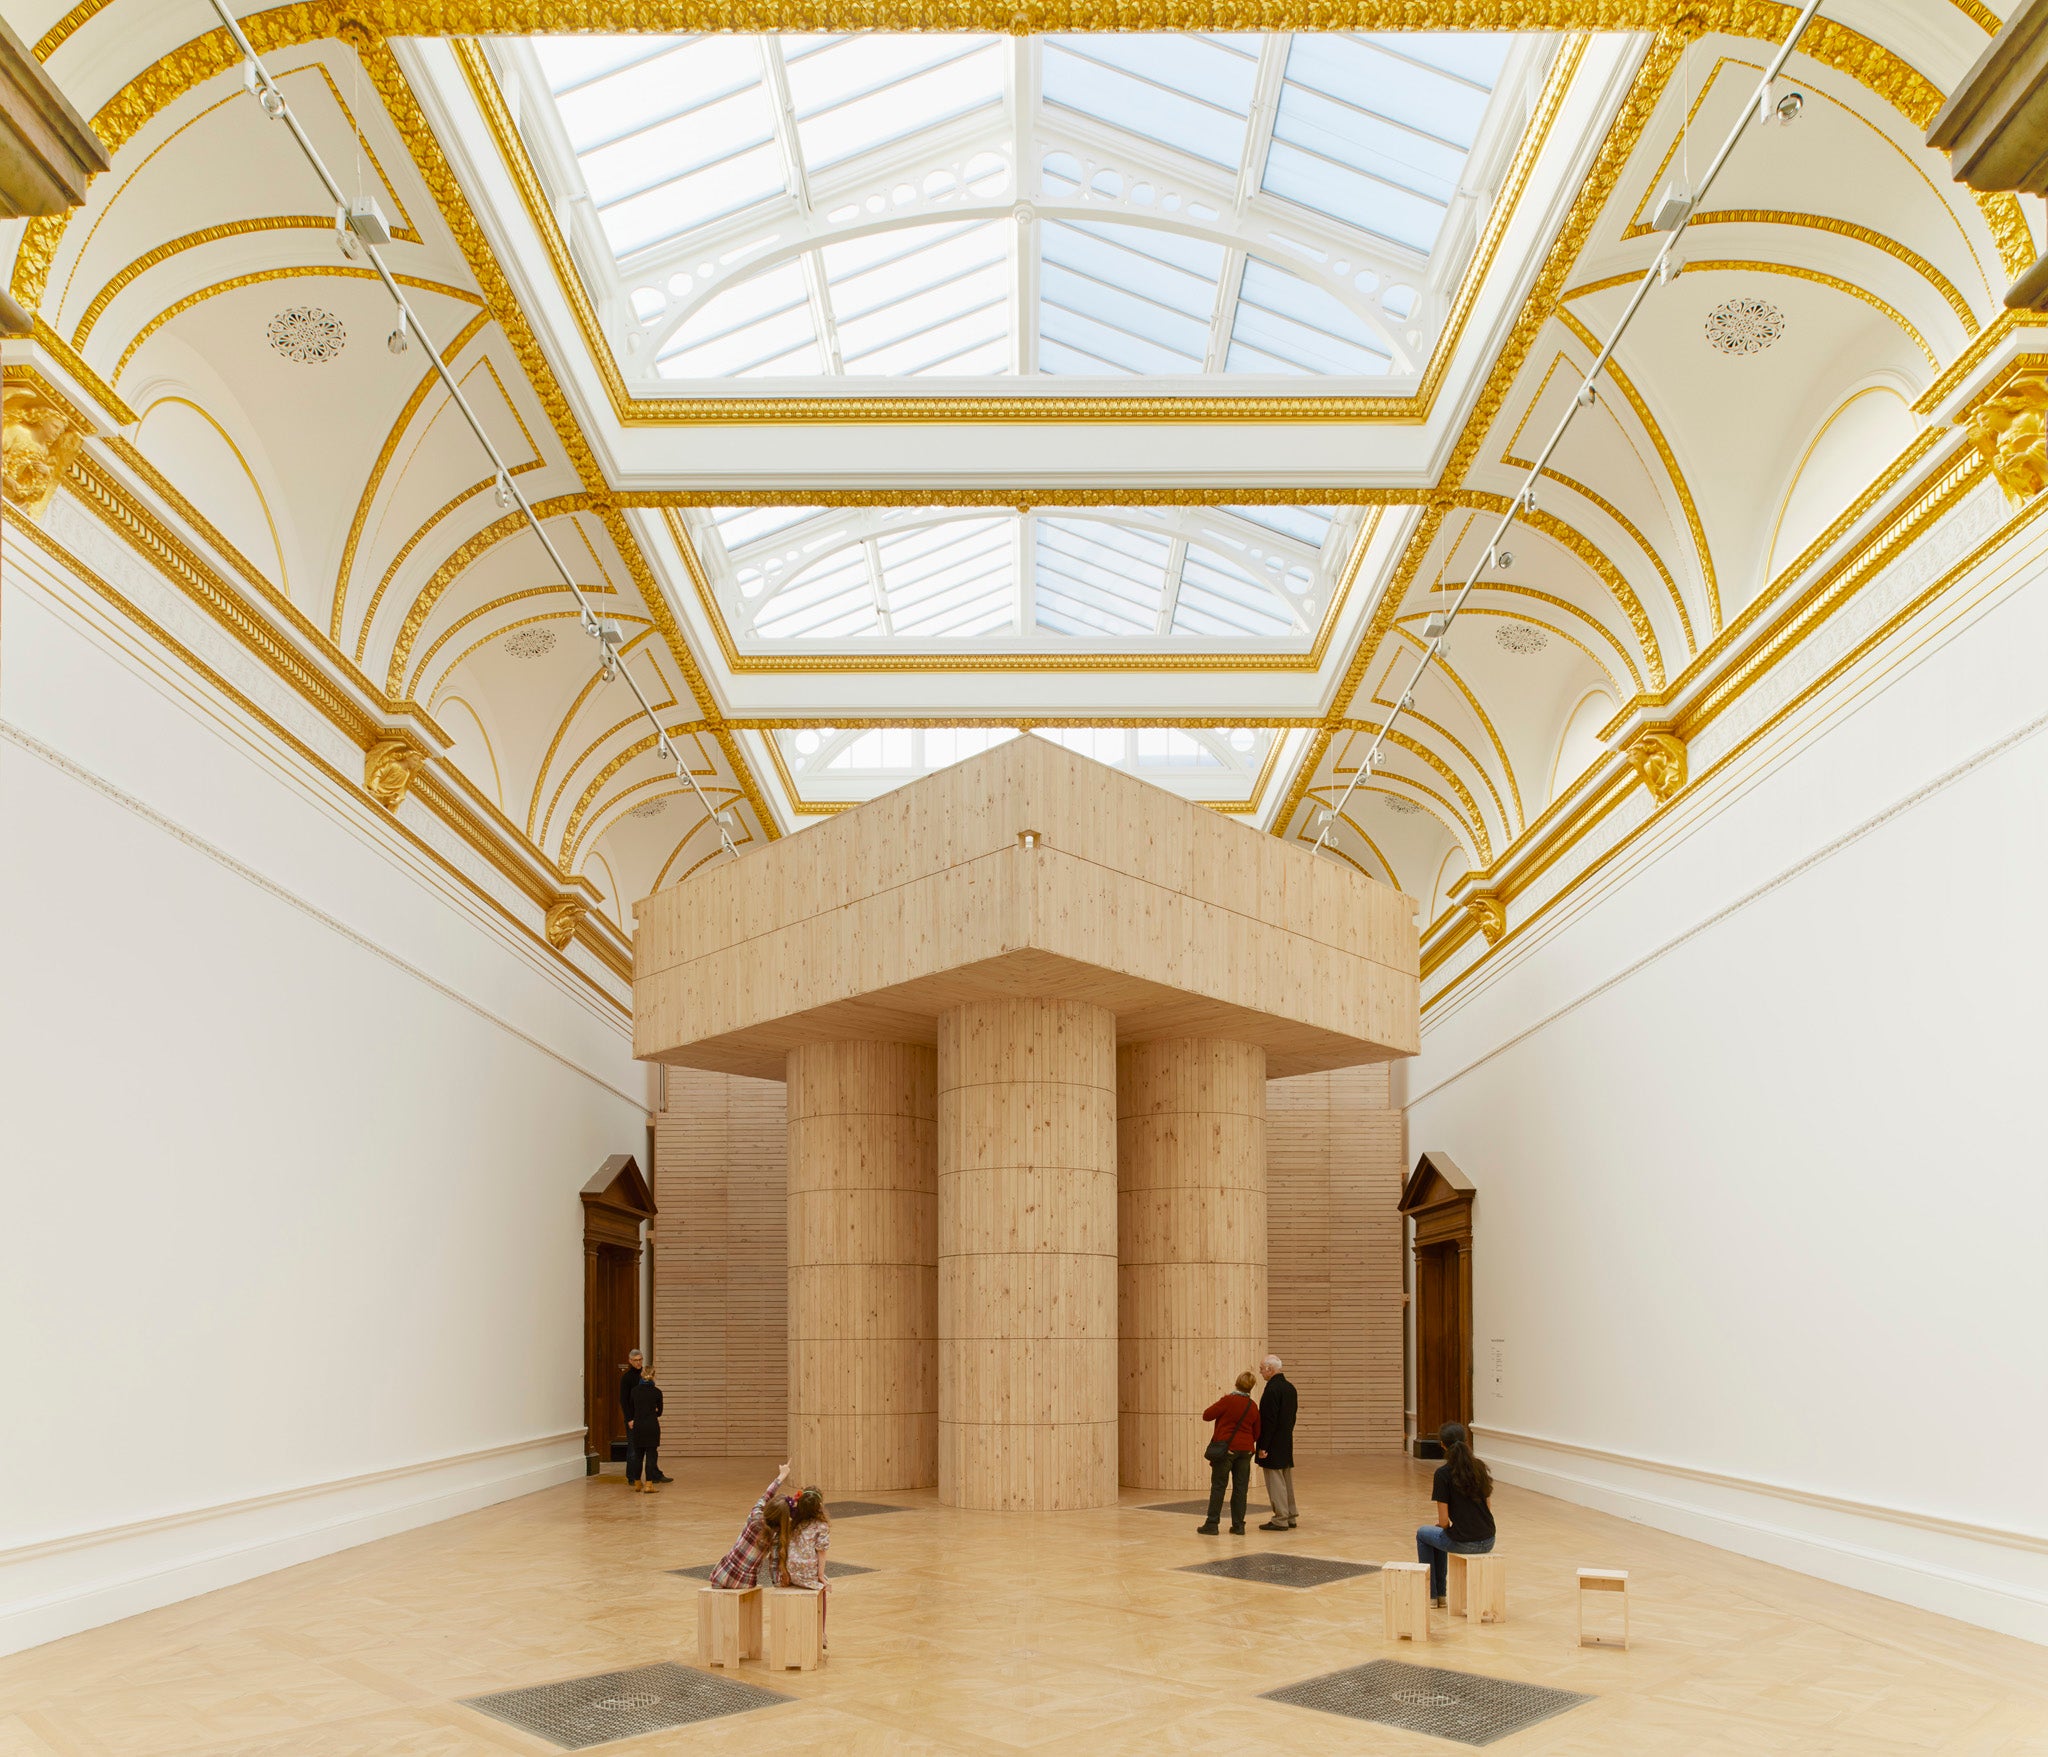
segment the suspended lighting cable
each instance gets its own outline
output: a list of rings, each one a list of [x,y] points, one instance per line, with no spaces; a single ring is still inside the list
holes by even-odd
[[[420,317],[382,258],[380,247],[389,241],[389,230],[372,202],[362,198],[352,204],[224,0],[209,0],[243,56],[245,82],[268,118],[284,122],[337,206],[336,226],[345,255],[366,257],[397,307],[399,320],[392,339],[392,352],[402,352],[406,332],[419,337],[436,376],[492,463],[498,504],[519,510],[580,609],[582,630],[597,642],[601,653],[599,671],[606,683],[622,677],[654,731],[658,753],[692,791],[717,832],[723,852],[738,857],[725,817],[714,805],[662,725],[654,706],[620,655],[624,635],[618,624],[600,620],[594,603],[578,583],[430,337]]]
[[[1790,123],[1804,102],[1796,92],[1774,99],[1774,82],[1820,8],[1821,0],[1809,0],[1761,76],[1757,87],[1686,202],[1678,210],[1654,262],[1636,283],[1625,308],[1586,373],[1580,389],[1528,470],[1506,513],[1502,515],[1459,592],[1446,608],[1432,613],[1425,625],[1426,645],[1398,698],[1390,709],[1334,808],[1325,808],[1312,850],[1323,850],[1358,785],[1383,763],[1382,751],[1401,713],[1414,707],[1414,689],[1442,652],[1450,627],[1486,571],[1508,568],[1513,557],[1500,546],[1519,516],[1535,510],[1537,482],[1578,413],[1597,402],[1596,379],[1610,363],[1616,349],[1653,286],[1667,283],[1673,273],[1673,252],[1701,202],[1750,124]]]

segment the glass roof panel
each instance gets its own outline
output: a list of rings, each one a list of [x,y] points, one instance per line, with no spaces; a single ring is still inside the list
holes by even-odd
[[[1392,359],[1379,333],[1338,298],[1274,264],[1253,257],[1245,264],[1225,368],[1228,372],[1325,374],[1359,376],[1388,372]]]
[[[1283,733],[1271,728],[1246,728],[1073,725],[1035,728],[1027,735],[1042,738],[1086,758],[1135,773],[1190,798],[1219,804],[1248,802],[1257,795]],[[772,732],[782,766],[801,798],[824,803],[853,802],[980,754],[1020,735],[1009,727],[884,727],[850,730],[818,726]]]
[[[758,642],[812,641],[842,634],[912,641],[998,634],[1036,644],[1127,642],[1170,648],[1178,638],[1306,645],[1334,601],[1361,524],[1356,508],[1285,505],[1258,507],[1128,505],[1074,509],[952,509],[905,505],[880,507],[715,507],[689,515],[699,558],[741,637]]]
[[[1234,170],[1245,149],[1248,119],[1257,71],[1257,38],[1242,40],[1153,33],[1088,33],[1048,37],[1043,40],[1042,85],[1046,102],[1101,121],[1140,138]]]
[[[807,170],[815,173],[1003,99],[1003,69],[998,38],[933,34],[897,35],[863,33],[829,38],[786,37],[781,40],[801,150]]]
[[[594,287],[629,378],[680,383],[746,377],[987,379],[1235,376],[1354,379],[1417,374],[1449,302],[1456,266],[1427,264],[1471,152],[1520,116],[1493,98],[1521,38],[1489,34],[1084,32],[1013,40],[984,34],[859,32],[839,35],[539,38],[514,73],[534,103],[554,102],[574,157],[551,178],[572,196],[586,190],[615,256],[612,284]],[[1020,188],[1032,206],[1015,225],[1009,209]],[[1038,93],[1032,113],[1017,114],[1023,89]],[[561,153],[553,133],[536,150]]]

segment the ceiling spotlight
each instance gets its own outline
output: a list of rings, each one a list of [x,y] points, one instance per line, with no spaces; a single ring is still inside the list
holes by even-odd
[[[1597,400],[1597,392],[1595,387],[1590,381],[1582,385],[1576,396],[1576,401],[1580,406],[1589,407],[1594,405]]]
[[[1538,502],[1536,491],[1533,485],[1524,487],[1518,498],[1520,509],[1526,513],[1532,513],[1537,510]]]
[[[1495,568],[1500,571],[1506,571],[1512,568],[1514,561],[1514,556],[1512,552],[1504,549],[1495,551],[1492,558]]]
[[[1650,215],[1650,229],[1657,232],[1671,233],[1680,230],[1690,217],[1694,206],[1694,198],[1680,185],[1675,182],[1667,185],[1660,193]]]
[[[657,752],[662,759],[669,762],[678,762],[677,754],[666,732],[659,734],[657,741]]]
[[[343,206],[336,209],[335,226],[339,248],[346,258],[353,260],[360,256],[362,249],[361,242],[349,227],[347,207]]]
[[[274,121],[284,117],[286,106],[282,93],[259,72],[256,62],[252,60],[245,61],[243,69],[245,86],[257,99],[266,117]]]
[[[509,509],[515,506],[516,498],[508,476],[501,470],[497,475],[495,492],[497,503],[501,508]]]
[[[398,323],[387,338],[387,349],[395,356],[403,355],[409,348],[408,325],[405,308],[401,305],[398,309]]]
[[[1319,832],[1326,831],[1333,825],[1335,818],[1334,811],[1327,807],[1319,808],[1315,815],[1315,826]]]
[[[1796,90],[1786,93],[1771,109],[1780,125],[1788,125],[1797,119],[1803,109],[1804,95]]]
[[[1668,251],[1660,256],[1655,266],[1655,278],[1659,286],[1668,285],[1671,280],[1679,271],[1679,267]]]
[[[1404,692],[1397,705],[1399,710],[1404,711],[1412,710],[1414,706],[1414,697],[1412,692]]]

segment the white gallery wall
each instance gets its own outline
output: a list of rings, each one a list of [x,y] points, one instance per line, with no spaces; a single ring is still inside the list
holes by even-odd
[[[1475,1411],[1484,1451],[1505,1479],[2002,1630],[2048,1640],[2048,1413],[2048,1163],[2041,1096],[2048,1057],[2048,667],[2048,568],[2039,542],[1996,558],[1739,765],[1669,805],[1632,870],[1454,990],[1425,1017],[1422,1056],[1404,1070],[1411,1151],[1445,1150],[1475,1183]]]
[[[0,1403],[0,1652],[582,1474],[582,1184],[610,1153],[644,1151],[647,1086],[619,1012],[394,836],[376,806],[295,757],[9,529],[0,574]],[[60,499],[49,524],[139,598],[151,588],[141,568]]]

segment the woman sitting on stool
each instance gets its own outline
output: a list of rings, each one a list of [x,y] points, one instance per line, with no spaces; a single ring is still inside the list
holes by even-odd
[[[1225,1395],[1203,1411],[1203,1418],[1214,1423],[1212,1440],[1204,1452],[1213,1470],[1207,1516],[1198,1533],[1213,1536],[1219,1533],[1219,1517],[1226,1480],[1231,1488],[1232,1535],[1244,1535],[1250,1467],[1260,1432],[1258,1406],[1248,1394],[1257,1380],[1251,1372],[1238,1374],[1235,1393]]]
[[[1493,1484],[1488,1468],[1471,1452],[1468,1429],[1456,1422],[1444,1424],[1438,1435],[1447,1461],[1435,1471],[1432,1489],[1439,1524],[1420,1527],[1416,1533],[1418,1561],[1429,1564],[1431,1603],[1441,1609],[1447,1597],[1448,1553],[1483,1554],[1491,1552],[1497,1531],[1488,1505]]]
[[[774,1546],[775,1576],[778,1585],[820,1593],[819,1622],[821,1651],[826,1645],[826,1615],[829,1603],[826,1564],[830,1525],[820,1489],[809,1485],[792,1501],[775,1500],[767,1509],[768,1527]]]

